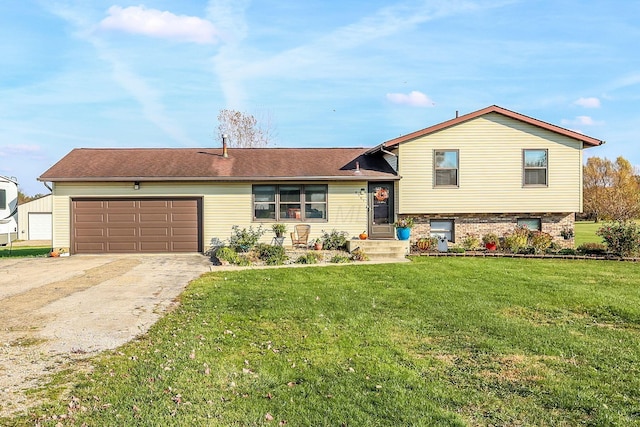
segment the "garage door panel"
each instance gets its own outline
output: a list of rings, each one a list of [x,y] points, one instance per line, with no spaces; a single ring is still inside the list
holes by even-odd
[[[106,235],[106,230],[101,228],[94,228],[76,227],[74,231],[74,235],[77,237],[101,237]]]
[[[137,222],[136,215],[137,214],[131,213],[108,213],[107,218],[107,222],[112,223],[126,223],[128,224]]]
[[[157,209],[160,208],[167,208],[167,209],[171,207],[171,201],[166,200],[154,199],[150,199],[146,200],[141,200],[139,201],[140,207],[144,209],[147,208]]]
[[[181,236],[192,237],[197,235],[197,233],[191,228],[190,228],[173,227],[172,230],[173,236]]]
[[[161,242],[150,242],[144,241],[140,243],[140,252],[167,252],[171,251],[171,246],[167,241]]]
[[[143,227],[145,228],[140,228],[140,236],[146,238],[157,236],[165,237],[170,235],[170,228],[166,227],[161,228],[159,227]]]
[[[111,200],[106,202],[106,206],[111,210],[116,210],[121,209],[126,211],[136,207],[137,200]]]
[[[104,252],[106,251],[106,247],[104,243],[100,242],[83,242],[85,243],[80,243],[76,244],[76,252],[82,253],[82,252],[86,253],[91,252]]]
[[[125,253],[138,252],[138,242],[128,242],[121,241],[117,242],[108,242],[106,252],[118,252]]]
[[[134,227],[108,227],[107,230],[107,237],[137,237],[138,233],[137,232],[138,229]]]
[[[84,212],[82,213],[78,213],[74,215],[74,219],[77,224],[82,223],[100,223],[104,222],[105,218],[102,213],[94,213]]]
[[[196,252],[202,250],[200,232],[200,203],[198,199],[114,199],[101,201],[89,200],[76,200],[72,201],[73,217],[73,248],[75,253],[108,252],[128,253],[135,252]]]
[[[83,208],[88,209],[96,209],[100,210],[104,209],[105,205],[105,203],[107,202],[94,200],[95,201],[87,200],[83,202]]]
[[[167,213],[140,213],[140,218],[139,218],[141,223],[154,222],[165,222],[169,221],[170,215]]]

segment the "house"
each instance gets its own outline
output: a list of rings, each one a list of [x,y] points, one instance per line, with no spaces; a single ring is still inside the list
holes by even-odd
[[[501,236],[520,225],[550,233],[560,244],[564,243],[560,235],[562,228],[573,228],[575,212],[582,212],[583,204],[582,193],[583,149],[601,145],[603,141],[496,106],[489,107],[388,141],[368,152],[382,152],[397,159],[397,172],[401,179],[397,181],[398,202],[397,211],[400,217],[414,216],[417,224],[413,231],[414,235],[444,235],[451,242],[458,241],[467,234],[482,235],[491,231]]]
[[[386,142],[372,148],[273,148],[251,149],[232,148],[206,149],[75,149],[39,177],[39,181],[52,182],[53,247],[70,248],[71,253],[204,251],[215,241],[228,239],[233,225],[269,228],[275,222],[283,222],[291,226],[301,223],[311,224],[311,237],[316,237],[324,230],[341,230],[354,237],[366,229],[371,239],[394,239],[393,223],[397,217],[415,216],[418,223],[412,236],[442,234],[454,242],[466,233],[503,232],[519,224],[548,231],[558,239],[561,227],[573,225],[574,213],[582,210],[582,149],[604,143],[599,140],[495,106],[486,108]]]
[[[17,220],[16,222],[18,191],[18,184],[15,178],[0,176],[0,245],[5,245],[17,239]]]
[[[52,240],[52,195],[47,195],[25,203],[18,205],[18,238],[21,240]]]

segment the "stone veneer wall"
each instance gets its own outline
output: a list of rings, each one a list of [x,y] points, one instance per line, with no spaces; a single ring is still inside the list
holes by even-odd
[[[430,219],[443,219],[454,220],[454,243],[461,243],[466,234],[474,234],[481,238],[486,233],[492,232],[501,237],[515,228],[518,219],[535,218],[540,218],[542,231],[550,234],[556,243],[563,247],[574,247],[574,238],[565,240],[560,234],[562,229],[567,228],[574,229],[575,219],[575,213],[529,213],[525,214],[431,214],[409,215],[399,215],[400,218],[407,217],[415,217],[415,225],[411,233],[411,243],[422,237],[428,237],[430,233]]]

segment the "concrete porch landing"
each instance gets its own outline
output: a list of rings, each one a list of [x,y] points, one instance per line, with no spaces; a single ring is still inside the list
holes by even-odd
[[[361,248],[372,261],[395,260],[405,259],[405,256],[410,253],[410,244],[408,240],[403,241],[399,240],[368,240],[351,240],[347,241],[347,249],[350,253],[357,248]]]

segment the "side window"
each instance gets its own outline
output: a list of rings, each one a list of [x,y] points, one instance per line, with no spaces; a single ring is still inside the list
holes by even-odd
[[[267,219],[276,220],[276,185],[255,185],[253,188],[254,210],[254,219]]]
[[[2,189],[0,191],[0,209],[4,210],[5,209],[7,208],[6,195],[6,190]]]
[[[525,227],[530,230],[535,231],[541,231],[541,219],[539,218],[521,218],[517,219],[517,226],[521,227]]]
[[[537,150],[523,150],[523,186],[548,186],[548,150]]]
[[[457,187],[459,184],[458,168],[459,170],[459,154],[458,150],[434,150],[434,186],[437,187],[443,186],[450,187]]]
[[[454,228],[454,220],[430,220],[430,237],[442,237],[446,238],[450,242],[454,242],[454,235],[455,237]]]

